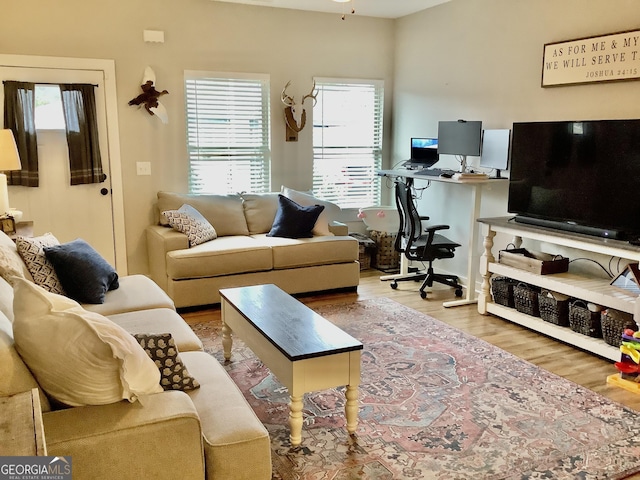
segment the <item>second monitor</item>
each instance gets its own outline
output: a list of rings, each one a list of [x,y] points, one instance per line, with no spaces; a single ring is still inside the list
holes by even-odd
[[[438,124],[438,153],[461,156],[461,172],[466,172],[466,156],[480,156],[482,140],[482,121],[471,121],[459,120],[457,121],[440,121]]]

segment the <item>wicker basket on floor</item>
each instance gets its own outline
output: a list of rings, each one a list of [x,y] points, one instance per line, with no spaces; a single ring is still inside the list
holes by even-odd
[[[588,309],[587,304],[581,300],[575,300],[570,304],[569,311],[569,325],[571,330],[584,335],[596,338],[602,338],[602,333],[600,316],[600,312],[594,312]]]
[[[557,325],[566,327],[569,326],[569,299],[558,299],[551,293],[547,291],[543,291],[539,293],[538,297],[540,316],[544,321]]]
[[[517,285],[517,281],[507,277],[493,277],[491,280],[491,292],[495,303],[512,308],[515,308],[513,288]]]
[[[612,309],[602,310],[600,319],[601,321],[602,337],[607,344],[617,347],[621,346],[621,335],[625,329],[630,329],[637,332],[638,327],[633,318],[632,314]]]
[[[538,297],[540,290],[538,287],[524,283],[519,283],[514,286],[514,303],[517,311],[531,316],[538,317],[540,316]]]

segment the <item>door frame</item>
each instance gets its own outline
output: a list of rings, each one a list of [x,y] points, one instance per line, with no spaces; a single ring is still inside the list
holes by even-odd
[[[113,213],[113,227],[116,269],[121,276],[128,274],[124,211],[124,205],[118,119],[115,66],[115,61],[111,59],[96,59],[2,54],[0,54],[0,66],[7,67],[42,68],[70,70],[87,70],[102,71],[104,79],[107,132],[107,146],[110,165],[111,192],[111,201]]]

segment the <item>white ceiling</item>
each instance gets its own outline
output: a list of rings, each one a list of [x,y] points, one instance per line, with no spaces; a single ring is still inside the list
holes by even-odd
[[[347,3],[338,3],[331,0],[213,0],[231,3],[237,3],[270,7],[294,9],[341,14],[349,14],[354,7],[356,15],[387,18],[397,18],[424,10],[434,6],[451,0],[352,0]]]

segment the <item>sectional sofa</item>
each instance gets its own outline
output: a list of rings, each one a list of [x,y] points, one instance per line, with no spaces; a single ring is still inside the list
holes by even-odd
[[[72,456],[73,478],[98,480],[151,478],[160,479],[254,480],[271,478],[270,436],[218,360],[203,351],[200,340],[176,312],[173,301],[147,276],[135,275],[118,278],[118,288],[107,291],[101,304],[80,304],[62,295],[54,294],[37,285],[11,240],[0,231],[0,396],[8,396],[38,388],[42,407],[47,455]],[[182,364],[200,386],[190,390],[164,390],[159,385],[159,369],[140,346],[131,342],[133,335],[144,336],[171,333]]]
[[[348,288],[356,289],[359,282],[358,241],[348,235],[348,227],[333,220],[337,206],[285,187],[281,191],[261,194],[215,195],[192,195],[161,191],[157,195],[157,223],[148,227],[146,233],[151,278],[167,292],[178,308],[220,303],[219,289],[266,283],[275,284],[290,294]],[[288,238],[280,236],[269,236],[280,207],[280,194],[305,207],[321,204],[324,208],[308,238]],[[216,238],[191,247],[186,235],[169,226],[163,212],[177,210],[186,204],[195,208],[215,228]]]

